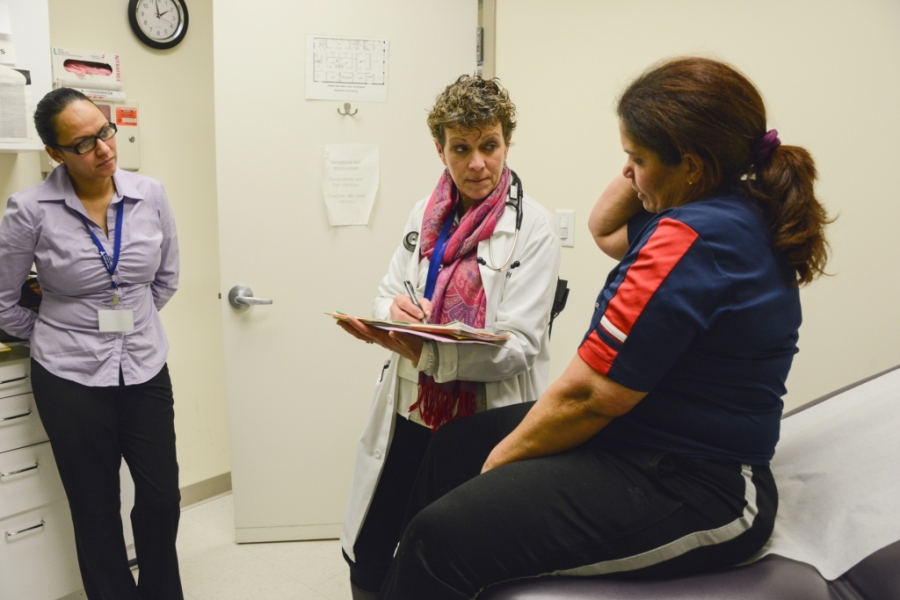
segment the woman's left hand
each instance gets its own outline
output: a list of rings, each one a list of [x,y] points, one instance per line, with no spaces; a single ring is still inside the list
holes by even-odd
[[[410,360],[414,365],[419,363],[424,342],[417,336],[405,333],[393,331],[385,331],[366,325],[354,317],[348,316],[346,320],[340,320],[336,323],[349,334],[368,343],[375,343]]]

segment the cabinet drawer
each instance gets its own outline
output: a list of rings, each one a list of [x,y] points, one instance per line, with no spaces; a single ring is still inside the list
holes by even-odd
[[[73,531],[67,502],[63,499],[33,510],[0,521],[0,600],[54,600],[82,588],[77,562]]]
[[[40,444],[6,452],[0,454],[0,519],[36,507],[44,505],[65,497],[64,491],[49,442],[45,442]]]
[[[31,391],[30,372],[30,361],[27,359],[23,359],[12,362],[0,364],[0,398],[22,394]]]
[[[48,438],[39,418],[32,393],[28,393],[0,398],[0,452],[12,450],[46,441]]]

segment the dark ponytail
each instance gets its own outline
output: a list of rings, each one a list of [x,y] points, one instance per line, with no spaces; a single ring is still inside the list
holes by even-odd
[[[803,147],[782,145],[771,151],[770,155],[756,171],[755,177],[748,177],[739,183],[745,194],[760,201],[768,212],[773,233],[773,245],[782,255],[789,266],[796,272],[798,284],[807,284],[820,275],[824,274],[829,248],[824,233],[825,226],[833,221],[815,196],[814,187],[817,172],[813,158]]]

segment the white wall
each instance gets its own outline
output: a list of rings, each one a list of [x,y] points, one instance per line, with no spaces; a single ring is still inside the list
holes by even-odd
[[[829,213],[840,218],[827,232],[834,252],[828,269],[835,277],[823,278],[802,291],[804,318],[797,355],[788,383],[788,408],[900,363],[900,237],[895,233],[900,217],[900,196],[894,176],[900,156],[900,4],[893,0],[760,0],[753,2],[727,2],[720,0],[554,0],[497,0],[496,73],[509,89],[521,117],[509,158],[530,193],[551,209],[576,208],[576,248],[564,250],[562,272],[573,288],[567,309],[553,327],[553,373],[558,374],[571,357],[588,324],[596,295],[613,263],[591,243],[585,222],[595,199],[623,164],[614,102],[627,84],[651,64],[674,55],[699,54],[731,62],[749,76],[765,96],[770,126],[778,129],[782,142],[806,147],[816,159],[820,177],[817,191]]]
[[[49,0],[51,45],[86,50],[112,51],[121,54],[124,80],[129,99],[140,102],[142,157],[140,173],[160,179],[166,186],[176,218],[181,246],[181,288],[162,313],[171,347],[169,362],[175,392],[177,449],[180,463],[180,485],[184,487],[230,471],[229,461],[220,311],[216,191],[212,51],[212,0],[189,0],[190,22],[186,40],[172,51],[156,51],[143,46],[130,31],[127,16],[127,3],[120,0]],[[12,192],[42,181],[37,153],[0,154],[0,197],[3,203]]]

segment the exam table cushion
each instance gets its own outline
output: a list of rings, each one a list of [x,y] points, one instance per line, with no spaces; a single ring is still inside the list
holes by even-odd
[[[787,531],[794,534],[771,539],[762,558],[753,563],[703,575],[660,581],[633,581],[602,578],[547,577],[518,580],[492,587],[479,596],[479,600],[663,600],[900,600],[900,544],[897,533],[897,478],[876,476],[891,470],[899,450],[894,426],[900,417],[900,365],[815,400],[784,415],[790,419],[782,432],[788,434],[776,459],[786,461],[788,485],[796,478],[789,471],[806,456],[815,464],[799,466],[801,475],[807,471],[825,473],[851,491],[854,512],[873,515],[868,521],[848,519],[846,512],[851,508],[836,501],[844,496],[831,490],[835,501],[820,503],[824,508],[816,514],[838,533],[818,540],[805,553],[783,542],[803,534],[803,528]],[[787,486],[781,502],[808,507],[816,493],[811,486]],[[839,436],[827,427],[849,428],[848,421],[858,421],[841,441],[850,461],[841,462],[829,456]],[[864,446],[865,467],[853,468],[853,452]],[[860,473],[858,478],[837,477],[840,470]],[[867,495],[859,496],[854,492],[874,480]],[[789,507],[779,506],[780,513],[790,513]],[[868,542],[868,553],[857,553]],[[845,540],[844,548],[834,540]],[[804,431],[792,432],[801,424]],[[792,523],[781,524],[786,531]],[[851,546],[857,554],[847,553]],[[779,473],[772,463],[777,480]],[[786,557],[794,551],[796,558]]]
[[[869,556],[838,579],[830,582],[821,577],[815,568],[807,564],[774,555],[767,556],[754,563],[719,572],[677,579],[642,582],[601,578],[549,577],[508,582],[491,588],[478,598],[485,600],[769,600],[775,599],[796,600],[900,600],[900,541]]]

